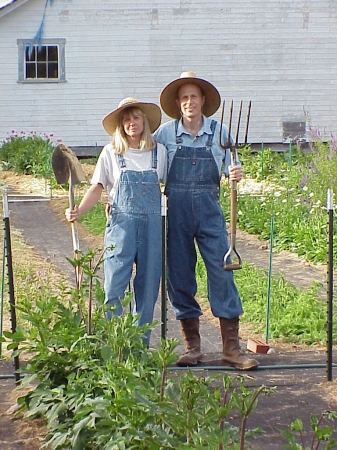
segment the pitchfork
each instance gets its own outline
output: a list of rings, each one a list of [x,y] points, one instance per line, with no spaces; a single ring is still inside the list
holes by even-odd
[[[236,213],[237,205],[237,181],[231,181],[231,196],[230,219],[230,245],[228,250],[224,257],[223,267],[227,270],[236,270],[242,268],[242,260],[240,255],[236,248],[236,231],[237,211]],[[224,118],[225,104],[225,100],[223,104],[220,127],[220,146],[225,150],[229,149],[231,157],[231,166],[237,166],[237,152],[236,150],[239,144],[239,135],[243,101],[241,100],[240,104],[236,130],[235,145],[231,138],[231,132],[233,113],[233,99],[230,106],[228,133],[228,138],[227,143],[222,143],[222,130]],[[249,101],[246,122],[244,144],[247,144],[248,131],[251,106],[251,101]],[[235,255],[238,261],[234,264],[231,260],[231,255]],[[227,263],[228,258],[230,262]]]

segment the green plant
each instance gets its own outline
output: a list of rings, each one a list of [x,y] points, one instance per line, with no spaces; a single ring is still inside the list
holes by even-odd
[[[312,414],[310,416],[310,426],[312,431],[312,435],[309,439],[310,445],[308,446],[305,445],[305,439],[303,431],[304,429],[302,420],[296,419],[290,426],[290,430],[282,430],[282,434],[286,437],[289,443],[283,447],[286,449],[293,450],[318,450],[321,443],[325,443],[325,449],[328,450],[337,448],[337,440],[332,437],[334,429],[332,425],[328,425],[327,422],[333,422],[337,417],[337,412],[324,411],[319,418]],[[297,437],[300,443],[295,442]]]
[[[2,165],[5,170],[11,170],[19,174],[27,174],[39,177],[50,178],[52,174],[50,159],[54,147],[52,141],[53,133],[39,135],[33,131],[30,131],[27,135],[23,130],[19,133],[13,129],[11,132],[0,145],[0,160]]]
[[[87,278],[78,289],[69,289],[63,283],[59,289],[50,286],[48,278],[27,280],[26,295],[17,307],[20,317],[20,325],[15,333],[5,332],[6,338],[12,341],[9,347],[17,354],[24,352],[30,357],[24,370],[26,374],[22,384],[38,383],[31,392],[20,399],[19,403],[27,408],[26,417],[41,417],[46,418],[49,432],[46,445],[53,449],[66,448],[86,450],[119,448],[143,450],[148,449],[162,449],[243,448],[245,440],[262,430],[246,430],[247,415],[255,408],[258,394],[272,392],[264,387],[249,392],[244,386],[244,377],[236,378],[240,386],[234,386],[232,378],[226,374],[205,378],[196,377],[190,370],[184,375],[172,373],[169,366],[177,359],[174,350],[179,341],[162,339],[159,349],[155,351],[145,348],[142,338],[145,332],[159,324],[135,326],[135,318],[128,310],[129,297],[123,300],[125,313],[122,317],[113,316],[111,321],[105,320],[102,293],[96,274],[96,265],[89,262],[96,255],[90,251],[78,259]],[[93,289],[95,300],[91,334],[87,333],[88,310],[87,300],[94,280],[98,287]],[[231,425],[229,415],[235,407],[242,416],[242,428]],[[47,287],[36,288],[31,286],[44,281]]]
[[[291,155],[292,165],[289,164],[289,151],[279,155],[269,149],[252,154],[247,147],[243,148],[241,156],[243,162],[248,188],[240,190],[239,182],[238,210],[237,219],[239,228],[257,235],[262,239],[269,239],[270,233],[270,221],[273,216],[275,222],[274,235],[274,247],[276,251],[288,250],[310,261],[317,263],[326,263],[327,219],[326,200],[327,190],[331,189],[336,193],[336,173],[337,153],[334,138],[327,142],[322,142],[319,136],[315,136],[309,152],[294,148]],[[225,181],[222,185],[221,204],[227,216],[229,209],[229,186]],[[261,176],[262,165],[265,167],[264,177]],[[337,236],[335,232],[332,240],[337,241]],[[334,257],[337,256],[336,246],[334,246]],[[249,187],[254,184],[253,194]]]

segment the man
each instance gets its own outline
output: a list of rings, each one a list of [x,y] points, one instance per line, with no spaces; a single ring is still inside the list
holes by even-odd
[[[225,151],[219,144],[220,122],[207,118],[216,112],[221,102],[220,94],[212,84],[205,80],[196,77],[195,72],[183,72],[180,77],[167,85],[161,93],[160,101],[163,111],[174,120],[164,124],[158,129],[155,135],[157,142],[165,145],[168,153],[168,175],[165,192],[168,198],[168,293],[177,318],[180,322],[186,351],[177,361],[177,366],[194,366],[202,359],[199,329],[199,318],[202,313],[200,306],[195,297],[197,290],[195,271],[197,257],[195,243],[196,242],[206,266],[208,281],[208,297],[213,315],[219,318],[223,343],[223,362],[242,370],[248,370],[257,367],[259,363],[242,352],[239,345],[239,316],[243,313],[242,304],[234,281],[233,272],[223,269],[223,259],[229,248],[225,220],[219,203],[220,181],[223,172],[232,181],[239,181],[242,177],[242,169],[240,165],[230,167],[230,151]],[[223,126],[222,142],[228,142],[228,128]]]

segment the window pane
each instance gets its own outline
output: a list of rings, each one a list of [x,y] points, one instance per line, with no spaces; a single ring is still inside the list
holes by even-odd
[[[48,78],[58,78],[58,63],[48,63]]]
[[[47,56],[46,47],[44,46],[38,49],[38,55],[37,60],[43,62],[47,61]]]
[[[48,46],[48,61],[51,62],[58,62],[58,47],[56,46]]]
[[[26,78],[36,78],[36,75],[35,70],[36,66],[34,62],[32,63],[28,63],[30,62],[26,63]]]
[[[46,65],[45,63],[37,63],[37,78],[47,78],[47,74]]]
[[[26,46],[25,51],[25,55],[26,61],[35,61],[35,49],[34,45],[31,49],[29,46]]]

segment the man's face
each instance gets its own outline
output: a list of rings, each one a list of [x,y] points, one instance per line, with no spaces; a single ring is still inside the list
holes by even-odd
[[[202,112],[202,107],[204,103],[205,99],[202,93],[200,88],[196,85],[192,84],[186,84],[179,88],[178,93],[177,104],[183,116],[190,119],[201,116]]]

